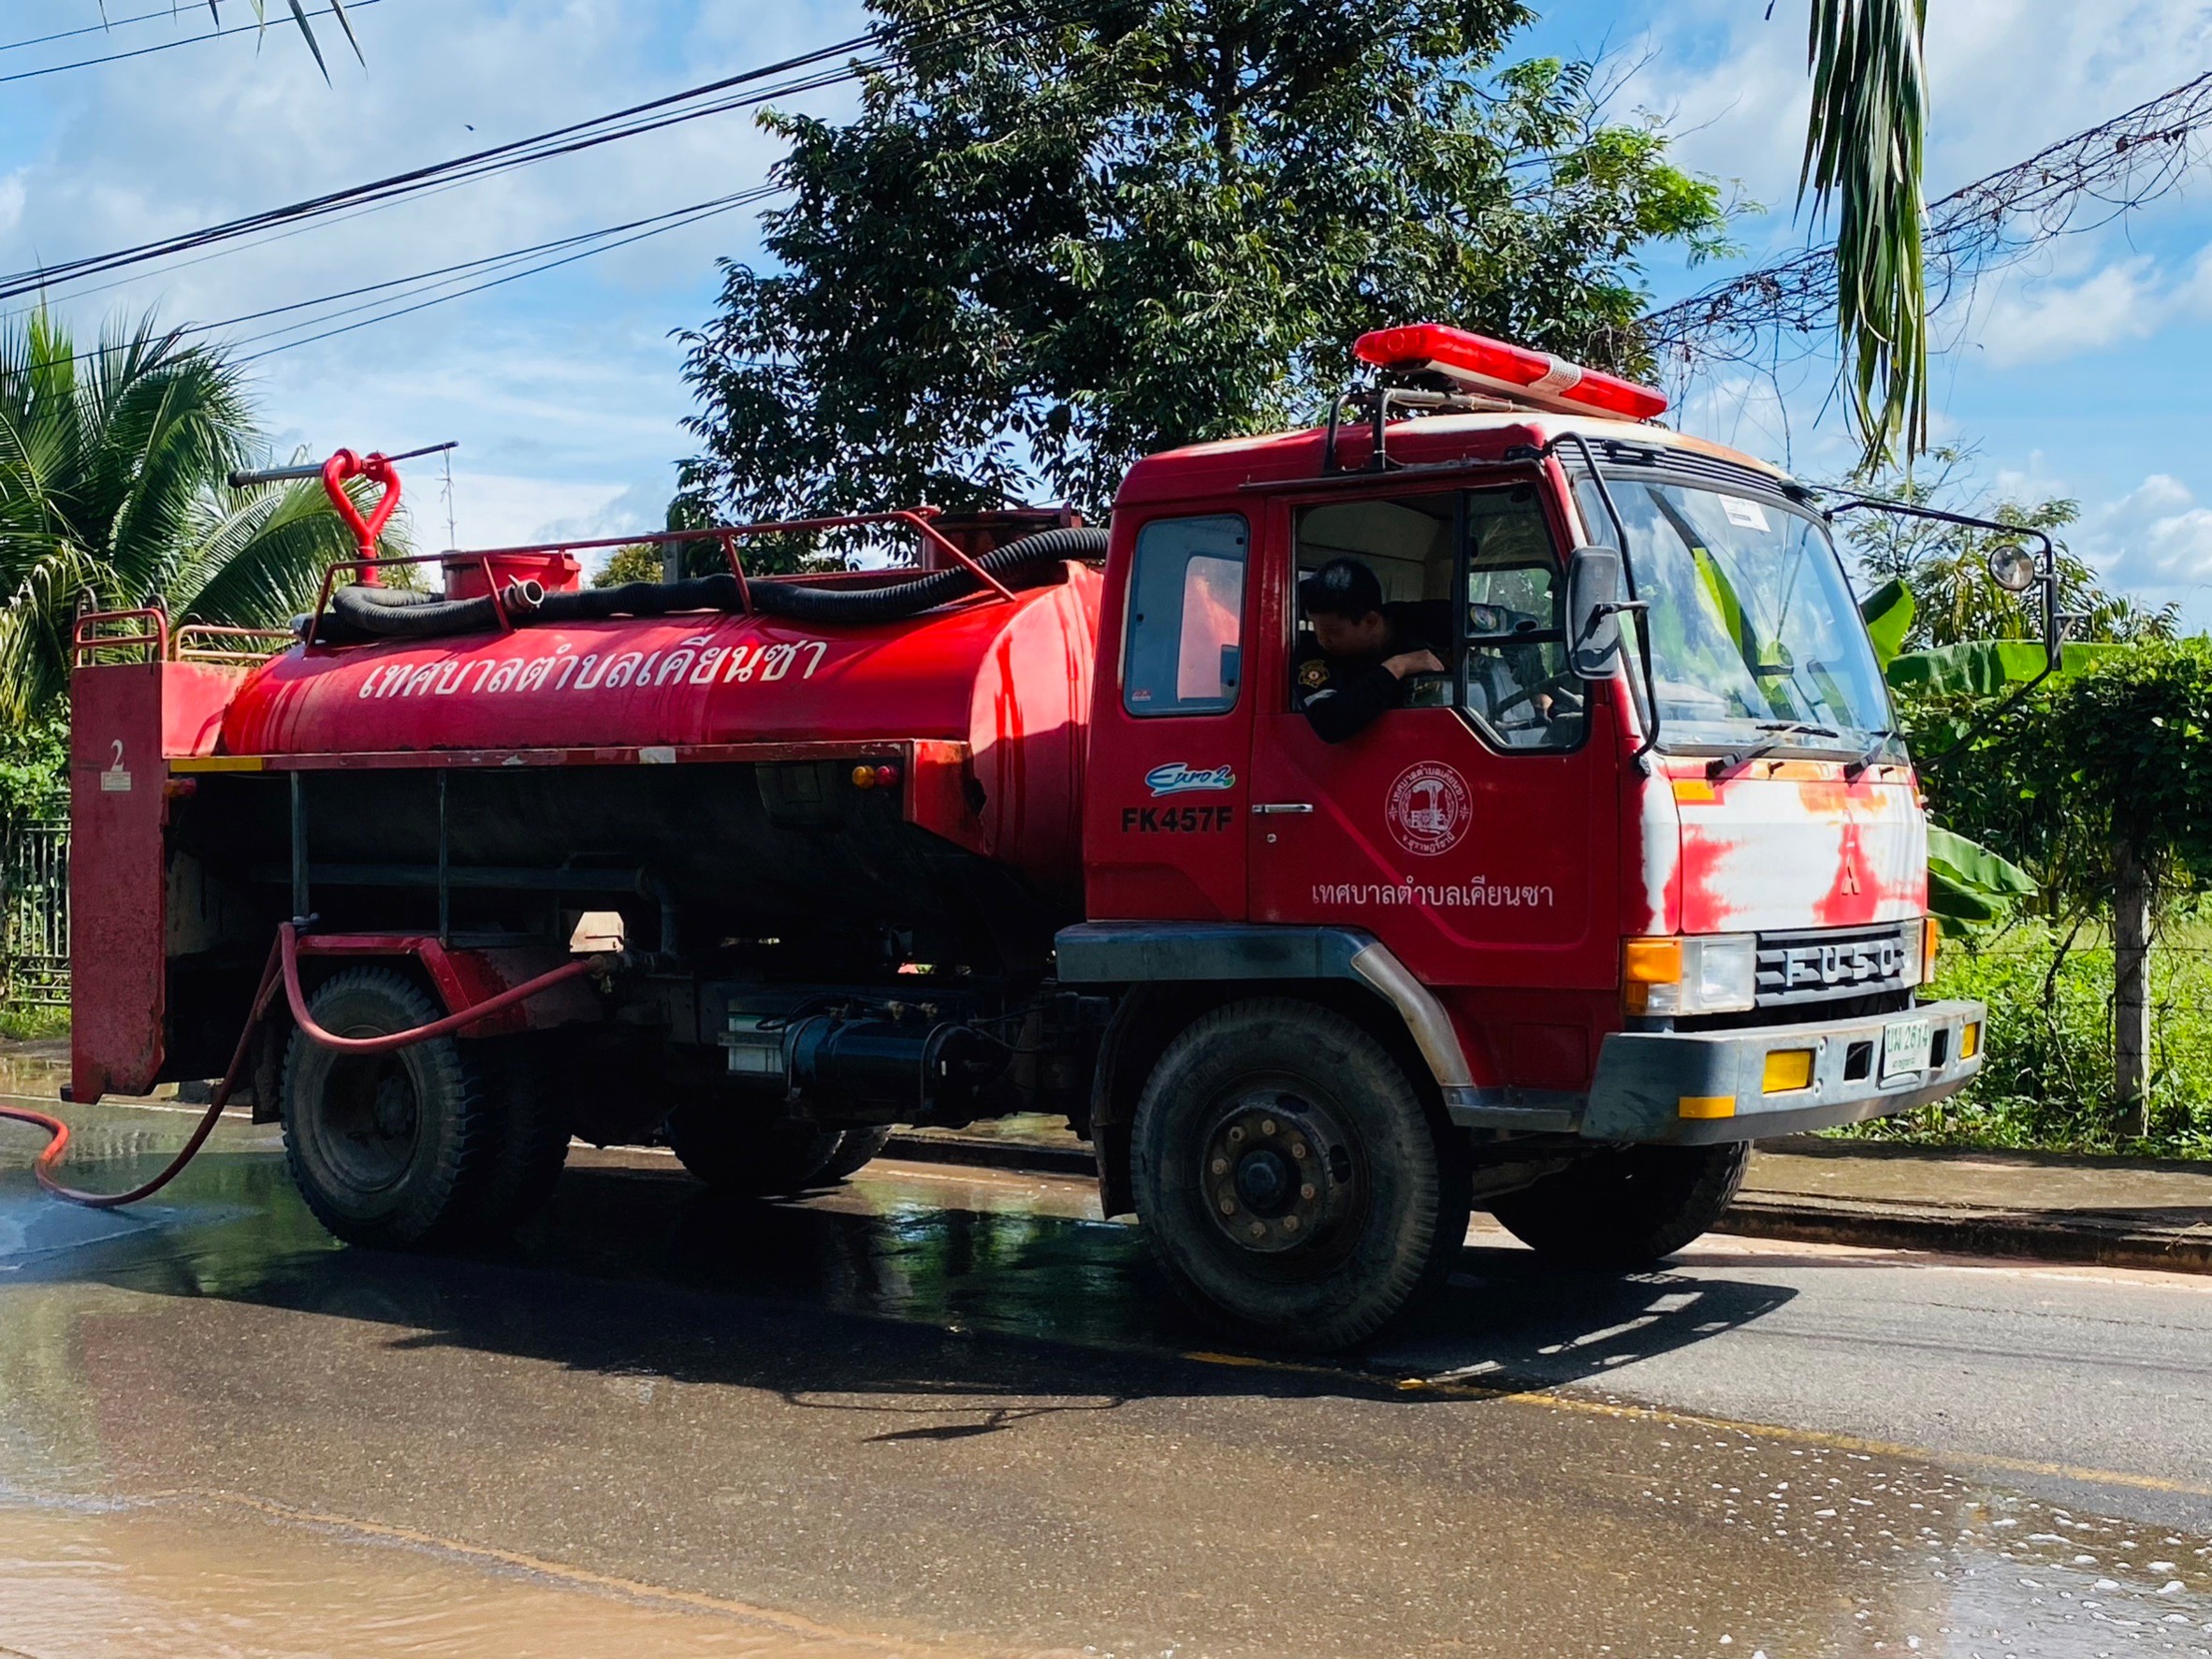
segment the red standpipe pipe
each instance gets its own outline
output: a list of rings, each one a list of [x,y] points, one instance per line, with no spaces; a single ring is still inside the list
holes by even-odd
[[[145,1200],[167,1186],[201,1149],[227,1104],[244,1069],[253,1038],[281,984],[297,1026],[311,1041],[344,1053],[377,1054],[396,1051],[446,1035],[604,966],[599,956],[577,959],[452,1015],[412,1029],[368,1038],[342,1038],[324,1029],[309,1014],[298,977],[297,925],[288,922],[281,924],[253,1004],[227,1070],[213,1092],[208,1110],[177,1157],[150,1181],[123,1193],[102,1194],[65,1186],[52,1174],[69,1142],[71,1131],[63,1120],[35,1110],[0,1105],[0,1116],[46,1129],[51,1138],[33,1167],[39,1185],[60,1199],[94,1209],[116,1209]]]

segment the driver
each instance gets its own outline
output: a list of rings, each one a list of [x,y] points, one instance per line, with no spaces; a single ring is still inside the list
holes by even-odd
[[[1302,642],[1294,666],[1297,706],[1325,743],[1345,742],[1402,700],[1407,676],[1446,673],[1442,654],[1450,648],[1451,609],[1447,602],[1384,602],[1379,578],[1364,561],[1341,557],[1321,566],[1298,583],[1298,600],[1312,626],[1311,636]]]

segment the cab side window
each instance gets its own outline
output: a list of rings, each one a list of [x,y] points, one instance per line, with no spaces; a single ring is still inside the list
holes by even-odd
[[[1138,717],[1221,713],[1235,707],[1241,677],[1241,634],[1249,528],[1240,515],[1156,520],[1140,531],[1133,558],[1123,662],[1124,708]]]
[[[1561,749],[1579,745],[1584,733],[1583,687],[1567,671],[1563,627],[1564,573],[1535,488],[1527,485],[1470,493],[1465,502],[1465,646],[1463,706],[1492,743],[1516,750]]]

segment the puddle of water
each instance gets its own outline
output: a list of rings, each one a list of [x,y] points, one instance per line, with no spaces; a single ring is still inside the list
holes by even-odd
[[[627,1653],[681,1658],[774,1655],[778,1659],[880,1659],[935,1650],[822,1632],[735,1605],[565,1576],[496,1559],[483,1563],[389,1536],[226,1514],[214,1506],[193,1504],[117,1510],[60,1509],[0,1505],[0,1653],[29,1659],[295,1659],[328,1654],[503,1659]]]

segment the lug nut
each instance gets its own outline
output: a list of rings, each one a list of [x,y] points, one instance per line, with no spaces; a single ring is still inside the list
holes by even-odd
[[[1233,1199],[1225,1198],[1220,1201],[1220,1211],[1226,1215],[1233,1215],[1237,1211],[1237,1205]]]
[[[1315,1185],[1308,1183],[1301,1186],[1301,1198],[1309,1201],[1317,1197],[1317,1189]]]
[[[1294,1232],[1298,1230],[1300,1224],[1299,1217],[1294,1215],[1284,1216],[1282,1224],[1286,1232]]]
[[[1228,1160],[1224,1157],[1216,1157],[1212,1161],[1210,1167],[1212,1172],[1217,1175],[1226,1173],[1229,1167]]]
[[[1262,1135],[1273,1136],[1277,1132],[1277,1126],[1274,1120],[1271,1118],[1262,1120],[1261,1129]]]
[[[1308,1156],[1307,1147],[1303,1140],[1293,1140],[1290,1144],[1291,1155],[1294,1158],[1302,1159]]]
[[[1250,1224],[1248,1230],[1251,1237],[1256,1240],[1264,1238],[1266,1231],[1265,1224],[1261,1222],[1256,1221]]]
[[[1246,1135],[1242,1126],[1230,1128],[1226,1138],[1233,1144],[1242,1142]]]

